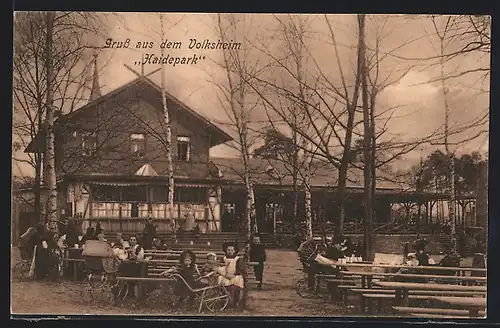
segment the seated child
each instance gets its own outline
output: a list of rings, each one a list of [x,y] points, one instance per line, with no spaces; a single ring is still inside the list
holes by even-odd
[[[186,250],[181,253],[179,260],[179,267],[174,267],[165,271],[160,275],[164,276],[170,273],[176,273],[180,275],[184,280],[186,284],[182,281],[178,280],[175,289],[175,293],[183,304],[187,299],[188,305],[192,305],[194,300],[194,295],[188,287],[189,286],[193,289],[200,288],[206,286],[195,278],[199,276],[199,271],[196,262],[196,257],[194,253],[190,250]]]
[[[217,255],[214,253],[208,253],[207,256],[207,261],[200,269],[200,276],[197,280],[202,283],[206,285],[216,285],[217,283],[217,269],[218,271]]]

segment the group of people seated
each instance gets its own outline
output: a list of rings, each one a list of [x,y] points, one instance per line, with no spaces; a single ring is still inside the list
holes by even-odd
[[[227,242],[223,244],[224,258],[218,259],[216,253],[207,253],[205,264],[199,265],[196,262],[196,256],[192,251],[188,250],[183,251],[180,256],[178,265],[164,271],[161,275],[166,276],[170,274],[178,274],[182,277],[184,281],[178,281],[176,285],[175,292],[182,304],[187,303],[188,306],[192,306],[195,294],[190,289],[197,289],[209,286],[220,285],[227,287],[230,298],[230,305],[234,307],[242,308],[243,304],[246,269],[246,265],[243,257],[238,255],[239,250],[236,242]]]
[[[193,303],[194,297],[192,290],[206,286],[221,285],[226,287],[230,296],[230,304],[234,307],[243,308],[246,271],[246,260],[250,260],[254,267],[255,275],[259,284],[259,288],[262,288],[262,280],[264,265],[266,259],[264,246],[260,243],[260,236],[256,233],[248,244],[246,250],[248,258],[239,255],[239,249],[236,242],[224,242],[223,247],[224,256],[218,259],[216,254],[211,252],[207,254],[205,263],[198,265],[196,261],[196,255],[190,250],[186,250],[181,253],[178,265],[164,271],[163,276],[174,273],[179,274],[186,282],[178,281],[174,292],[180,297],[181,303]],[[114,258],[118,260],[120,276],[141,276],[141,265],[139,261],[145,259],[145,249],[151,249],[166,250],[170,248],[162,239],[156,236],[155,229],[146,228],[141,240],[134,234],[126,241],[121,233],[117,233],[115,240],[107,240],[99,224],[95,227],[88,227],[85,235],[79,235],[75,222],[70,219],[66,225],[65,233],[55,243],[42,225],[31,228],[22,236],[19,247],[24,259],[32,256],[34,245],[40,246],[42,250],[47,249],[42,245],[51,244],[46,248],[61,250],[67,249],[69,258],[76,258],[80,256],[86,256],[85,242],[97,240],[109,245]],[[47,274],[47,256],[39,252],[39,261],[44,261],[43,265],[38,262],[37,278]],[[132,288],[129,295],[133,295],[136,289]],[[68,266],[68,271],[72,270],[74,266]]]

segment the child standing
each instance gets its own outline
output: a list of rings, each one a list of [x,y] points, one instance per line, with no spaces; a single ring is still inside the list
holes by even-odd
[[[266,260],[266,255],[265,248],[263,244],[261,244],[261,240],[260,235],[254,234],[249,250],[249,261],[252,262],[256,279],[258,282],[258,289],[262,290],[263,273],[264,269],[264,264]]]

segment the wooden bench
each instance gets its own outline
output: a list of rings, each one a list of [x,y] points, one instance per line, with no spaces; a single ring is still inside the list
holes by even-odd
[[[468,316],[458,315],[435,314],[415,313],[409,313],[410,316],[423,319],[472,319]]]
[[[435,315],[446,317],[448,318],[457,316],[461,316],[467,318],[471,318],[468,310],[454,309],[429,308],[409,307],[393,306],[393,309],[399,312],[409,313],[413,316],[430,315],[436,316]],[[479,311],[480,316],[484,317],[486,313],[485,311]]]
[[[384,299],[393,299],[395,298],[393,294],[385,293],[361,293],[360,308],[362,313],[367,313],[372,314],[373,310],[373,301],[378,301]],[[430,298],[430,295],[408,295],[409,300],[426,300]],[[365,305],[367,308],[366,310]],[[383,307],[378,307],[381,308]]]
[[[361,294],[360,299],[360,307],[362,312],[365,313],[365,306],[367,305],[368,309],[368,313],[371,313],[373,307],[372,306],[373,302],[384,299],[395,299],[394,291],[390,289],[374,288],[367,289],[347,288],[350,286],[344,286],[344,296],[346,301],[348,295],[348,291],[350,291]],[[474,291],[471,292],[467,291],[450,291],[442,290],[438,291],[428,290],[412,290],[408,296],[408,300],[431,300],[437,296],[455,296],[470,297],[486,295],[486,292]],[[347,302],[344,304],[348,305]]]

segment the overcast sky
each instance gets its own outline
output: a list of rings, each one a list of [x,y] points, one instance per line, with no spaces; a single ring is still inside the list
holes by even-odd
[[[377,110],[383,111],[390,108],[396,108],[388,125],[388,136],[403,140],[425,136],[444,124],[444,100],[440,83],[427,83],[439,74],[439,66],[431,66],[431,61],[418,61],[410,59],[438,56],[439,46],[433,32],[430,17],[419,17],[393,16],[385,20],[385,16],[371,16],[367,17],[367,43],[373,42],[374,33],[378,28],[383,36],[380,46],[381,52],[392,53],[381,62],[381,75],[386,76],[390,70],[395,77],[401,72],[409,71],[406,75],[383,91],[378,97]],[[215,95],[218,91],[211,79],[223,79],[223,72],[216,63],[222,59],[222,50],[189,50],[188,46],[190,39],[218,41],[215,21],[217,16],[213,14],[163,14],[167,40],[183,42],[182,49],[164,50],[172,56],[206,56],[195,65],[166,66],[166,82],[168,91],[209,119],[223,121],[225,113]],[[140,73],[141,67],[134,64],[145,54],[160,54],[160,49],[156,46],[152,49],[134,49],[137,42],[152,41],[157,44],[161,41],[159,13],[121,13],[108,17],[109,37],[116,41],[131,40],[129,49],[103,49],[99,63],[102,69],[100,80],[103,95],[134,79],[136,75],[128,70],[124,65],[134,66]],[[451,120],[453,126],[464,125],[489,109],[489,94],[478,92],[479,88],[489,90],[488,81],[477,82],[478,74],[449,81],[449,104],[452,111]],[[342,86],[327,24],[323,15],[304,15],[308,23],[310,32],[307,43],[310,60],[308,61],[311,71],[321,70],[333,83]],[[251,61],[262,63],[270,59],[264,52],[279,54],[281,42],[278,31],[278,19],[288,19],[284,16],[262,15],[247,15],[245,19],[246,36],[256,48],[252,52]],[[329,17],[339,49],[340,61],[345,76],[353,76],[353,65],[356,61],[355,48],[357,41],[356,15],[333,15]],[[489,67],[489,55],[475,54],[447,63],[444,69],[448,72]],[[487,153],[487,134],[460,146],[459,153],[477,150]],[[229,147],[219,146],[212,149],[211,156],[233,156],[237,155]],[[28,168],[13,165],[14,174],[31,172]],[[160,65],[144,65],[145,74],[157,69]],[[406,156],[414,159],[420,157],[420,150]],[[161,76],[157,73],[150,78],[159,84]],[[265,115],[258,113],[257,121],[265,121]],[[104,46],[106,42],[102,39],[97,46]],[[461,134],[456,141],[467,137]],[[233,41],[244,42],[242,35],[240,40]]]

